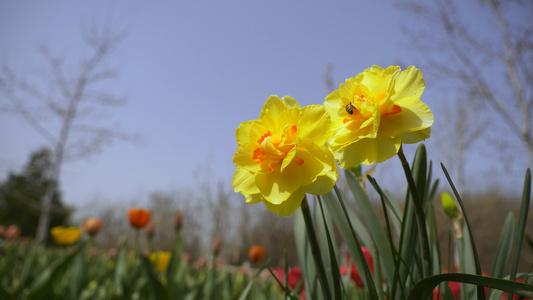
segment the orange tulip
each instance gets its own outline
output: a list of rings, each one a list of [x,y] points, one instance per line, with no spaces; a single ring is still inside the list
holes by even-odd
[[[250,247],[249,251],[248,256],[251,262],[258,262],[262,260],[265,254],[265,248],[259,245],[255,245],[251,247]]]
[[[128,215],[130,223],[133,227],[137,228],[141,228],[143,227],[149,222],[150,218],[150,211],[146,210],[142,208],[130,208],[128,212]]]
[[[87,218],[83,223],[83,227],[86,233],[92,236],[96,235],[99,231],[101,226],[101,221],[97,218]]]

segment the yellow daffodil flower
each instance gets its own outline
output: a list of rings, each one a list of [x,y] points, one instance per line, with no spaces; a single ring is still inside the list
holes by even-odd
[[[281,99],[276,96],[271,96],[266,101],[260,114],[259,119],[245,122],[238,127],[236,134],[238,148],[233,158],[233,162],[237,167],[232,183],[235,192],[241,192],[246,198],[246,203],[256,203],[263,202],[269,210],[282,216],[292,215],[301,203],[306,193],[315,194],[325,194],[332,189],[338,177],[334,156],[329,149],[324,146],[329,137],[331,124],[330,118],[321,105],[311,105],[302,108],[294,98],[286,96]]]
[[[82,232],[81,228],[76,227],[72,227],[56,226],[58,227],[53,227],[50,231],[53,238],[56,243],[62,245],[69,245],[73,244],[77,242],[81,236]]]
[[[171,253],[169,252],[160,251],[155,253],[150,254],[149,258],[151,261],[155,262],[156,269],[159,273],[165,271],[167,267],[171,257]]]
[[[324,105],[333,122],[333,133],[329,144],[341,168],[348,168],[361,163],[368,165],[373,163],[382,162],[397,154],[402,143],[415,143],[430,137],[430,128],[434,121],[434,117],[428,106],[421,101],[420,97],[425,87],[421,71],[412,65],[402,72],[399,66],[391,66],[385,69],[378,66],[374,66],[353,78],[349,78],[334,91],[326,97]]]

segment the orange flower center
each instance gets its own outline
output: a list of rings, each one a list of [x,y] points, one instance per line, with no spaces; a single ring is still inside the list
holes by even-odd
[[[257,140],[258,147],[253,151],[253,160],[271,172],[280,164],[287,155],[289,151],[295,147],[294,141],[297,131],[297,126],[293,124],[293,126],[285,128],[281,134],[273,134],[270,130]],[[296,158],[296,164],[301,165],[305,162],[300,158]]]
[[[386,90],[374,95],[365,91],[366,90],[355,85],[353,92],[352,100],[344,97],[342,103],[345,103],[344,109],[348,116],[343,121],[345,124],[353,120],[365,120],[374,116],[375,107],[377,104],[381,117],[383,117],[401,112],[401,107],[393,104],[390,100],[386,99]]]

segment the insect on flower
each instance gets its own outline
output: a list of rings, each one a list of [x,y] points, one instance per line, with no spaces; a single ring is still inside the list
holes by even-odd
[[[351,102],[347,104],[345,108],[347,110],[345,111],[349,113],[347,114],[353,115],[354,110],[355,108]]]

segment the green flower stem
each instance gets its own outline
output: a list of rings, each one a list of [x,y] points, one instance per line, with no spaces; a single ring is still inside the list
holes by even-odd
[[[133,257],[136,258],[139,251],[139,242],[140,230],[136,228],[135,227],[133,250]]]
[[[154,247],[153,238],[148,238],[148,248],[150,253],[154,253]]]
[[[300,207],[302,211],[306,227],[307,233],[311,248],[311,251],[315,261],[318,271],[318,278],[321,284],[323,293],[324,299],[330,299],[331,295],[330,288],[328,282],[324,264],[321,256],[318,242],[309,207],[306,195],[305,195]]]
[[[181,231],[180,229],[176,229],[175,232],[174,251],[174,252],[177,256],[177,261],[180,262],[183,260],[183,249],[182,244]]]
[[[407,181],[411,196],[412,197],[418,224],[418,230],[422,247],[422,251],[424,266],[424,273],[425,277],[432,275],[432,268],[429,243],[427,230],[425,222],[426,219],[422,203],[412,174],[408,163],[403,152],[402,144],[399,149],[398,156],[402,164]]]

